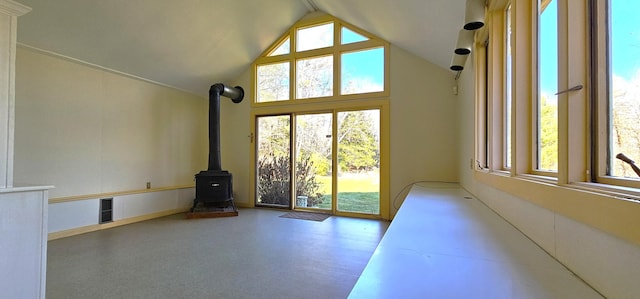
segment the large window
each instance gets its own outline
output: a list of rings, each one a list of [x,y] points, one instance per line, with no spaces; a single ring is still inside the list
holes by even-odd
[[[596,181],[633,187],[640,187],[639,180],[640,174],[634,170],[635,161],[640,161],[640,58],[638,54],[640,42],[640,22],[638,18],[640,11],[640,5],[639,1],[623,0],[599,0],[599,8],[604,8],[595,15],[600,35],[595,50],[598,55],[597,60],[606,63],[606,72],[598,74],[597,86],[599,91],[596,96],[598,114],[597,118],[598,128],[602,135],[595,137],[598,143],[597,152],[599,160]]]
[[[257,89],[257,101],[259,102],[280,101],[289,99],[290,91],[290,78],[289,80],[290,68],[288,62],[279,62],[277,63],[261,65],[257,67],[257,76],[258,80]]]
[[[554,172],[558,170],[558,102],[555,94],[558,90],[558,43],[557,4],[558,0],[544,0],[539,3],[538,12],[538,89],[537,101],[535,107],[536,117],[536,127],[535,136],[536,152],[534,164],[534,169]]]
[[[375,36],[333,17],[325,15],[317,17],[309,17],[296,24],[254,63],[255,96],[252,105],[252,128],[256,141],[253,158],[255,181],[254,204],[260,206],[273,206],[301,210],[311,210],[336,214],[389,218],[388,161],[388,67],[389,45]]]
[[[315,98],[320,97],[328,97],[333,95],[333,56],[324,56],[300,59],[296,63],[296,98],[299,99]]]
[[[640,161],[640,55],[637,55],[640,42],[640,21],[636,18],[640,13],[640,2],[627,0],[541,0],[535,1],[513,0],[507,3],[500,1],[489,1],[488,26],[477,34],[487,36],[488,44],[478,46],[487,52],[486,57],[477,57],[477,61],[486,63],[486,71],[476,73],[478,83],[483,83],[487,90],[478,89],[478,128],[478,147],[487,151],[479,150],[477,160],[489,162],[478,169],[514,176],[566,186],[601,188],[609,192],[617,186],[640,188],[640,175],[634,161]],[[640,195],[635,189],[623,189],[633,197]]]
[[[511,25],[512,21],[512,14],[511,5],[488,12],[488,18],[494,22],[494,26],[486,26],[477,32],[476,39],[483,42],[477,44],[474,52],[476,56],[475,60],[476,76],[477,80],[476,91],[478,102],[476,139],[478,143],[476,160],[471,162],[478,169],[496,171],[507,173],[511,170],[513,125],[512,112],[514,108],[512,104],[513,42]]]
[[[355,98],[388,96],[387,69],[388,43],[376,38],[369,34],[337,19],[326,17],[322,17],[316,20],[308,20],[296,25],[269,50],[261,57],[257,59],[255,68],[256,88],[255,103],[264,103],[280,101],[313,100],[320,101],[328,99],[351,99]]]
[[[565,0],[512,1],[506,3],[502,1],[489,1],[491,9],[487,17],[490,25],[478,34],[488,34],[489,45],[487,49],[489,62],[486,74],[488,96],[486,107],[487,120],[488,125],[486,143],[490,145],[487,155],[493,163],[489,163],[488,169],[492,171],[508,171],[510,176],[527,175],[534,175],[556,181],[561,163],[570,163],[561,159],[561,153],[568,157],[568,150],[581,144],[569,144],[568,138],[561,140],[561,136],[568,136],[570,130],[575,134],[585,135],[585,131],[570,129],[570,123],[575,121],[559,118],[560,113],[587,113],[574,106],[581,105],[584,110],[587,102],[582,91],[582,100],[573,100],[576,104],[564,106],[561,110],[561,100],[581,95],[571,94],[556,95],[561,90],[560,83],[569,85],[569,79],[577,72],[567,69],[573,64],[566,62],[561,66],[558,57],[567,57],[569,51],[579,50],[570,59],[578,60],[586,55],[586,49],[566,43],[559,43],[560,37],[568,37],[568,26],[575,26],[576,22],[571,22],[572,25],[559,26],[559,20],[567,23],[570,4]],[[583,170],[572,170],[585,176],[586,164],[583,160],[579,166],[572,165],[568,167],[583,168]],[[578,161],[586,152],[586,144],[583,144],[582,153],[573,157]],[[563,172],[568,181],[569,171],[566,167]],[[583,84],[584,78],[580,79],[576,76],[577,84]],[[586,33],[586,28],[582,28],[577,34]],[[559,7],[562,3],[564,9],[561,13]],[[582,137],[582,141],[586,142],[586,137]],[[566,146],[562,149],[558,148],[562,145]],[[479,102],[485,98],[479,97]]]
[[[384,91],[384,67],[385,63],[384,56],[384,47],[369,49],[343,53],[341,56],[341,95],[354,94]]]
[[[486,26],[477,32],[476,40],[489,40],[487,44],[475,44],[476,116],[477,159],[482,167],[474,167],[473,178],[479,183],[531,202],[551,211],[628,240],[638,242],[637,226],[629,225],[637,221],[640,210],[640,175],[634,161],[640,162],[640,21],[640,0],[488,0],[487,5]],[[489,163],[481,164],[485,156]]]
[[[504,162],[503,160],[504,169],[511,169],[512,136],[511,138],[512,132],[511,128],[512,124],[512,79],[513,81],[512,72],[512,62],[513,58],[512,53],[512,23],[511,6],[508,4],[505,15],[505,31],[504,29],[505,38],[504,49],[505,47],[504,64],[504,71],[505,75],[504,84],[505,88],[503,105],[504,109],[503,126],[504,138],[503,136],[504,143],[503,152]]]

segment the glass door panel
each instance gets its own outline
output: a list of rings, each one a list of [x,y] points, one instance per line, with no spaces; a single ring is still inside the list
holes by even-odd
[[[296,200],[295,207],[304,208],[324,209],[328,210],[332,209],[332,122],[333,118],[331,113],[324,113],[322,114],[308,114],[296,116],[295,147],[296,166],[295,173]]]
[[[337,210],[341,212],[351,212],[376,215],[380,215],[380,112],[377,108],[372,110],[346,111],[337,113],[337,154],[338,158],[337,197]]]
[[[257,117],[256,126],[257,124],[257,154],[256,205],[263,206],[291,207],[291,160],[290,123],[291,117],[288,115],[278,115],[276,116],[263,116]]]

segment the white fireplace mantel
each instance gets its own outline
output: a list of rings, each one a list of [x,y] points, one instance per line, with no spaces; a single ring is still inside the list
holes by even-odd
[[[0,188],[10,188],[13,184],[14,131],[15,115],[15,63],[17,32],[17,17],[29,12],[31,8],[11,0],[0,0]]]
[[[14,132],[15,116],[15,68],[17,33],[17,18],[29,12],[31,8],[11,0],[0,0],[0,257],[0,298],[45,298],[46,275],[48,192],[51,187],[13,187]]]

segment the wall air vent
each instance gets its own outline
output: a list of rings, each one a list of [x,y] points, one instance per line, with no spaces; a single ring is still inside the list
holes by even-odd
[[[113,220],[113,198],[105,198],[100,200],[99,221],[100,224],[110,222],[114,221]]]

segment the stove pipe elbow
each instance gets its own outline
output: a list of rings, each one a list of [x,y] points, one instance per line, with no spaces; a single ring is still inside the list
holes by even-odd
[[[221,83],[216,83],[210,87],[209,93],[210,97],[216,93],[218,97],[223,96],[230,98],[234,103],[239,103],[243,100],[244,96],[244,91],[242,87],[238,86],[234,87],[230,87],[225,85]]]

